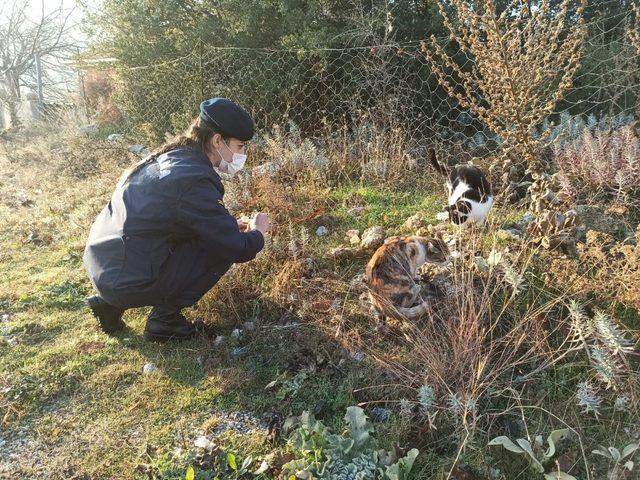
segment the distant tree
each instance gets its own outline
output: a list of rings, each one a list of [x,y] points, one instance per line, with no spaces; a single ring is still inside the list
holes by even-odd
[[[63,10],[61,5],[50,13],[45,14],[43,1],[41,14],[38,20],[31,20],[26,13],[30,4],[30,0],[16,0],[11,3],[3,3],[0,7],[0,80],[3,84],[0,89],[0,104],[6,107],[9,113],[11,126],[16,127],[20,125],[20,120],[18,116],[18,104],[21,98],[21,87],[26,85],[26,77],[34,74],[38,61],[44,57],[63,57],[69,54],[76,45],[69,34],[70,26],[69,18],[71,12]]]

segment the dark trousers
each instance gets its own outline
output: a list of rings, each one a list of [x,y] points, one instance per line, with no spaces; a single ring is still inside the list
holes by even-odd
[[[222,265],[212,268],[209,264],[203,248],[196,242],[186,242],[175,247],[173,251],[161,269],[158,280],[147,287],[136,289],[121,289],[104,286],[99,289],[100,296],[109,303],[123,309],[147,306],[160,307],[164,310],[170,309],[177,310],[194,304],[208,292],[230,268],[231,264]]]

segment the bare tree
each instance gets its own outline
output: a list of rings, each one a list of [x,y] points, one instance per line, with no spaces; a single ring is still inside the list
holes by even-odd
[[[8,2],[0,7],[0,83],[0,106],[8,108],[11,126],[16,127],[20,125],[20,120],[18,116],[18,107],[21,96],[21,87],[27,85],[27,77],[33,77],[38,59],[62,59],[70,54],[75,43],[70,34],[71,25],[69,19],[72,11],[63,10],[61,1],[58,7],[49,13],[45,13],[44,0],[41,3],[41,13],[38,20],[31,20],[27,14],[30,4],[30,0],[14,0],[12,4]]]

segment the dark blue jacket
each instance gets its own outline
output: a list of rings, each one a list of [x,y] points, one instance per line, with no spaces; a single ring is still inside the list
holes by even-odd
[[[144,298],[148,293],[161,295],[158,284],[174,250],[188,245],[202,252],[200,256],[211,270],[221,276],[235,263],[245,262],[254,258],[264,245],[264,239],[260,231],[240,232],[235,218],[229,214],[223,203],[224,189],[220,178],[205,155],[196,148],[179,148],[164,154],[145,164],[124,182],[119,182],[108,205],[101,211],[91,228],[84,254],[84,263],[94,287],[108,301],[118,304],[118,294],[126,291],[128,296],[139,291]]]

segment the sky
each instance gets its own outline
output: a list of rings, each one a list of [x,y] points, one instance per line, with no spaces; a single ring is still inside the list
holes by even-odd
[[[67,24],[69,28],[68,32],[80,46],[87,40],[81,29],[85,9],[78,5],[78,0],[0,0],[0,17],[7,14],[15,3],[19,5],[27,1],[27,7],[25,11],[28,20],[35,23],[39,22],[43,15],[55,13],[58,9],[62,9],[62,17],[69,15]],[[46,82],[44,87],[45,100],[53,101],[60,100],[67,94],[72,94],[77,91],[77,73],[72,70],[63,62],[51,58],[47,59],[43,58],[43,69],[47,70],[52,83],[48,86]],[[79,0],[90,8],[97,8],[102,0]]]
[[[26,13],[28,18],[33,21],[37,21],[41,18],[43,11],[45,15],[50,14],[61,7],[65,14],[70,13],[69,21],[71,25],[77,26],[73,30],[73,34],[81,39],[84,39],[79,27],[83,19],[83,9],[78,6],[77,0],[29,0],[28,7]],[[83,4],[88,4],[91,8],[99,3],[95,0],[82,0]],[[0,2],[4,2],[8,3],[14,0],[0,0]]]

